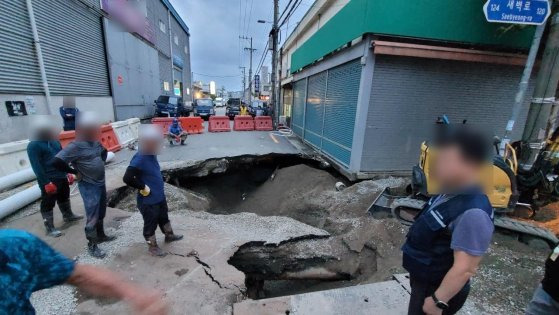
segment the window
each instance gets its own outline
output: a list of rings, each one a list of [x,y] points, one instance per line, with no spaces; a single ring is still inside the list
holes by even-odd
[[[169,82],[165,81],[164,80],[163,85],[165,91],[169,91],[170,90],[170,86]]]
[[[178,37],[175,33],[174,37],[174,41],[175,45],[178,45],[179,41],[178,43]]]
[[[161,32],[166,33],[166,27],[165,23],[161,20],[159,20],[159,30],[160,28]]]
[[[188,46],[184,46],[184,52],[187,56],[188,52]]]

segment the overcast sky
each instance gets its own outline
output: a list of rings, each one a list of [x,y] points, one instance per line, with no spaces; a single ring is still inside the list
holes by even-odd
[[[239,36],[253,37],[253,48],[257,49],[253,54],[253,71],[256,71],[271,29],[271,24],[260,24],[256,21],[261,19],[269,21],[273,20],[273,0],[170,0],[190,29],[191,62],[195,81],[201,80],[206,83],[212,80],[216,82],[218,88],[223,86],[230,91],[241,90],[242,82],[240,66],[247,66],[246,72],[248,77],[249,53],[241,49],[250,45],[248,40],[239,39]],[[312,4],[313,0],[303,0],[288,22],[282,29],[282,39],[285,39]],[[280,0],[280,14],[289,1],[285,0]],[[271,52],[270,50],[264,64],[271,67]]]

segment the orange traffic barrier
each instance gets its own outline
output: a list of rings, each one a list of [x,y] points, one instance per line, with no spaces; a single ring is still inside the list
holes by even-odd
[[[260,131],[272,131],[273,129],[272,117],[268,116],[259,116],[255,117],[255,130]]]
[[[191,134],[199,134],[204,132],[204,130],[203,121],[201,117],[180,117],[179,120],[183,129],[188,133]]]
[[[255,129],[254,120],[252,116],[248,115],[236,115],[234,119],[234,130],[237,131],[252,131]]]
[[[211,132],[227,132],[231,131],[230,125],[230,121],[229,117],[225,116],[211,116],[209,119],[208,127],[208,131]]]
[[[121,146],[115,133],[111,125],[102,125],[101,128],[101,132],[99,137],[99,141],[108,151],[115,152],[120,150]],[[64,131],[59,134],[59,140],[63,149],[70,143],[76,140],[75,131]]]
[[[152,118],[151,122],[153,123],[151,124],[159,125],[163,131],[164,134],[167,134],[170,126],[172,123],[174,118],[170,117],[158,117],[156,118]]]
[[[73,130],[71,131],[62,131],[59,135],[59,140],[61,144],[62,148],[65,148],[67,145],[75,140],[75,131]]]
[[[101,128],[100,142],[108,151],[115,152],[119,151],[121,149],[121,145],[120,145],[117,137],[112,126],[110,125],[103,125]]]

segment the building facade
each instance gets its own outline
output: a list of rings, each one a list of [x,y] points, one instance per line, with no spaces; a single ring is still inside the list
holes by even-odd
[[[31,115],[50,113],[57,116],[65,98],[69,98],[82,111],[96,111],[105,122],[137,117],[142,118],[150,117],[154,110],[154,100],[161,94],[181,94],[185,100],[191,101],[189,29],[167,0],[146,0],[124,1],[96,0],[32,0],[29,8],[24,0],[11,1],[0,0],[0,17],[4,21],[0,27],[0,41],[5,44],[0,53],[0,126],[5,131],[0,136],[0,143],[28,138],[28,120]],[[33,24],[37,32],[34,36]]]
[[[466,121],[501,136],[512,113],[512,107],[528,49],[534,31],[531,27],[502,33],[498,25],[486,22],[480,1],[469,0],[458,3],[441,0],[431,1],[427,7],[424,3],[401,0],[317,0],[282,47],[280,73],[282,108],[295,134],[329,159],[349,178],[368,178],[381,174],[408,174],[417,162],[421,142],[430,138],[434,123],[438,116],[447,115],[454,122]],[[528,107],[528,99],[512,137],[517,139],[521,134]]]

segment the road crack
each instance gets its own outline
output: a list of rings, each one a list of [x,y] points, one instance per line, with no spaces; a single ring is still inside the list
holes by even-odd
[[[211,280],[213,282],[220,288],[223,289],[227,289],[227,287],[222,285],[212,274],[211,271],[211,266],[202,260],[200,258],[198,254],[194,249],[193,251],[192,251],[186,255],[177,253],[169,252],[169,254],[170,254],[182,257],[193,257],[196,261],[197,263],[201,265],[205,273]]]

